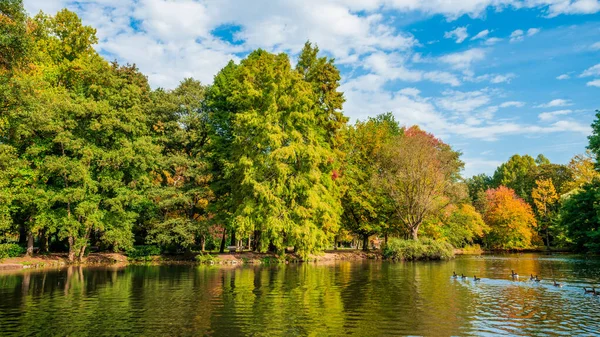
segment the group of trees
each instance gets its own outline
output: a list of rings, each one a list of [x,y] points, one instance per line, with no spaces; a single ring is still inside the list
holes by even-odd
[[[593,194],[600,176],[595,167],[597,163],[596,158],[598,151],[594,144],[600,133],[600,128],[597,121],[593,126],[593,133],[590,137],[589,151],[582,155],[575,155],[567,165],[554,164],[542,155],[536,157],[515,155],[498,167],[493,176],[479,175],[466,180],[469,190],[470,199],[479,212],[484,215],[484,220],[492,230],[482,241],[492,247],[513,248],[524,248],[544,244],[548,247],[574,248],[584,251],[600,251],[598,237],[595,233],[599,228],[594,206],[600,196]]]
[[[371,236],[418,239],[419,233],[460,246],[481,242],[492,248],[529,248],[543,232],[547,242],[587,235],[583,227],[565,234],[555,230],[559,196],[572,195],[564,205],[564,223],[570,221],[568,210],[594,200],[596,190],[588,185],[596,177],[592,157],[578,156],[568,166],[551,164],[544,157],[514,156],[491,177],[477,176],[465,181],[460,175],[463,165],[458,151],[417,127],[402,127],[389,112],[351,125],[341,111],[344,99],[339,89],[340,75],[332,60],[321,56],[317,47],[307,42],[294,67],[287,55],[255,50],[238,64],[229,62],[208,86],[187,78],[174,90],[151,89],[146,78],[135,66],[107,62],[92,47],[97,41],[94,28],[83,25],[77,15],[65,9],[53,16],[41,14],[28,18],[20,0],[0,2],[0,242],[21,241],[31,254],[36,245],[43,251],[68,251],[70,260],[81,258],[92,245],[100,249],[125,250],[136,244],[155,244],[167,250],[220,249],[241,243],[256,251],[282,251],[290,247],[303,256],[357,236],[368,249]]]

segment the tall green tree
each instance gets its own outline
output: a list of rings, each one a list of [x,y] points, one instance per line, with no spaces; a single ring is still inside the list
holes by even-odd
[[[493,178],[494,186],[505,186],[512,189],[523,199],[529,203],[532,204],[531,193],[534,187],[536,174],[537,174],[537,164],[535,159],[528,155],[521,156],[517,154],[511,157],[507,162],[500,165],[494,173]],[[540,162],[544,162],[544,159],[540,159]]]
[[[274,55],[258,49],[237,65],[230,64],[217,75],[208,95],[208,103],[212,116],[212,141],[216,154],[213,158],[216,182],[216,209],[220,211],[220,221],[242,233],[254,233],[255,249],[263,251],[270,247],[280,250],[287,246],[294,246],[297,252],[303,256],[328,245],[338,228],[341,209],[333,169],[335,154],[324,136],[323,125],[317,117],[321,108],[315,101],[313,84],[305,80],[304,75],[291,67],[288,57],[284,54]]]
[[[342,148],[345,154],[341,175],[344,192],[342,196],[343,215],[342,219],[344,228],[361,237],[363,241],[363,250],[369,250],[368,240],[370,236],[383,233],[385,237],[393,231],[394,216],[394,209],[389,198],[382,188],[376,183],[377,169],[372,163],[379,155],[386,144],[402,134],[402,130],[390,112],[367,120],[363,122],[358,122],[346,130],[345,141]]]

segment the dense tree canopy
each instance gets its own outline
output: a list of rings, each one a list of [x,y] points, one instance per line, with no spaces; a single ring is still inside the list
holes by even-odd
[[[289,247],[303,257],[333,246],[335,242],[360,240],[364,249],[370,248],[372,238],[396,236],[417,241],[420,235],[449,243],[457,247],[485,243],[489,248],[518,249],[539,245],[538,234],[544,234],[547,246],[574,243],[579,249],[597,250],[596,217],[600,122],[595,121],[588,154],[575,156],[568,165],[553,164],[545,156],[514,155],[490,176],[483,174],[464,180],[459,152],[417,126],[404,126],[390,112],[350,124],[343,112],[344,96],[340,89],[341,74],[332,59],[320,55],[318,47],[307,42],[292,66],[289,55],[256,50],[237,63],[230,61],[208,86],[188,77],[175,90],[151,89],[145,76],[134,66],[108,62],[93,49],[98,40],[94,27],[84,26],[76,14],[65,9],[52,16],[41,13],[30,19],[19,0],[0,1],[0,244],[18,241],[32,255],[35,245],[42,251],[66,252],[72,261],[82,258],[90,249],[127,251],[134,245],[152,244],[161,250],[176,252],[244,246],[255,251],[284,253]]]

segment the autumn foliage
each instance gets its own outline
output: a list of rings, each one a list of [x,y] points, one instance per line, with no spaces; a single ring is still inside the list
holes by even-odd
[[[484,215],[484,220],[490,227],[490,231],[485,238],[487,244],[490,248],[499,249],[516,249],[529,248],[540,241],[536,233],[537,223],[534,214],[530,205],[516,195],[515,190],[502,186],[494,189],[488,189],[486,192],[486,211]]]

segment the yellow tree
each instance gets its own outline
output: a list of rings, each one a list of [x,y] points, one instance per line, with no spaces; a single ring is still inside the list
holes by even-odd
[[[581,188],[584,184],[592,182],[596,178],[600,177],[600,173],[594,169],[594,165],[595,159],[593,154],[589,150],[584,154],[579,154],[573,157],[569,162],[568,167],[571,171],[573,175],[572,181],[568,183],[568,189],[569,191]]]
[[[543,230],[545,231],[546,243],[548,249],[550,249],[549,234],[549,225],[551,221],[551,217],[559,198],[557,194],[552,180],[548,179],[543,179],[541,180],[536,180],[536,186],[532,192],[532,197],[537,210],[537,212],[543,226]]]

